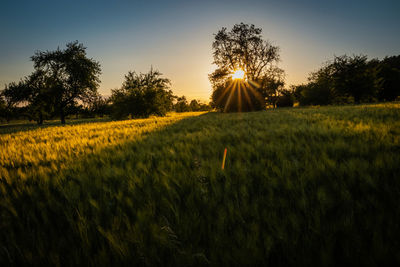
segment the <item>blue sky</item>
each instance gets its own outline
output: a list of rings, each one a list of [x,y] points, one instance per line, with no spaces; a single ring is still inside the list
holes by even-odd
[[[23,76],[30,74],[33,69],[30,58],[36,50],[51,50],[64,47],[67,42],[77,40],[87,47],[88,55],[101,63],[102,69],[100,92],[104,94],[110,94],[110,89],[120,87],[125,74],[130,70],[145,72],[152,66],[160,71],[172,81],[172,89],[176,95],[186,95],[189,99],[196,98],[208,100],[212,89],[206,75],[213,71],[211,46],[214,34],[223,26],[230,28],[236,23],[242,22],[256,25],[263,29],[263,36],[281,48],[281,60],[280,65],[286,72],[286,85],[304,82],[310,72],[316,70],[325,61],[342,54],[365,54],[372,58],[382,58],[387,55],[400,55],[400,1],[341,1],[284,1],[156,1],[7,1],[1,2],[0,31],[0,85],[19,80]]]

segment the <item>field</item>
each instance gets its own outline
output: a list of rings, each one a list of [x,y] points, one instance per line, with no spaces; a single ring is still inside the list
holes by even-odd
[[[150,119],[83,123],[63,126],[35,127],[0,127],[0,265],[89,265],[104,266],[135,265],[210,266],[243,265],[300,266],[326,265],[381,265],[400,262],[400,103],[384,104],[280,109],[248,113],[185,113]],[[225,170],[221,169],[223,152],[227,148]]]

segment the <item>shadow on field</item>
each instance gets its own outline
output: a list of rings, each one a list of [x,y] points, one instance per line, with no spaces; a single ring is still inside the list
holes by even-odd
[[[400,245],[398,241],[400,213],[398,206],[400,182],[397,178],[400,156],[394,153],[392,144],[381,142],[373,145],[367,137],[304,118],[289,113],[255,112],[243,114],[229,114],[211,113],[184,119],[144,136],[138,141],[119,144],[78,159],[66,170],[51,174],[49,178],[4,184],[0,225],[0,249],[0,262],[9,264],[118,265],[180,266],[219,265],[303,266],[316,265],[376,265],[400,261]],[[220,170],[225,146],[228,150],[225,171]]]

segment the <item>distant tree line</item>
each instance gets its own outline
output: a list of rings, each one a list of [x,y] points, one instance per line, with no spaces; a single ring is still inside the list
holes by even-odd
[[[300,105],[324,105],[333,104],[362,103],[382,101],[393,101],[399,98],[400,94],[400,56],[395,56],[387,57],[382,60],[374,59],[370,60],[364,55],[358,55],[350,56],[344,55],[342,56],[335,56],[333,60],[325,63],[325,65],[315,72],[311,73],[306,84],[293,86],[291,91],[294,99],[298,101]]]
[[[213,90],[210,104],[203,103],[198,100],[187,101],[185,96],[176,97],[170,89],[170,80],[162,76],[160,72],[151,68],[148,73],[128,72],[121,87],[113,90],[110,97],[101,96],[98,91],[101,71],[99,62],[87,57],[86,47],[76,41],[67,44],[65,49],[52,51],[38,51],[31,57],[34,67],[34,72],[19,81],[8,83],[0,93],[0,120],[23,119],[35,120],[40,125],[46,120],[58,117],[64,125],[67,116],[85,117],[108,116],[117,119],[147,117],[151,115],[164,116],[167,112],[206,111],[214,108],[226,112],[262,110],[268,107],[292,107],[296,101],[301,105],[319,105],[389,101],[400,99],[400,56],[387,57],[382,60],[375,59],[369,60],[366,55],[342,56],[335,56],[333,60],[327,62],[318,70],[309,75],[308,83],[285,88],[284,71],[277,66],[279,59],[279,48],[262,39],[261,28],[242,23],[234,25],[230,32],[224,27],[216,34],[213,49],[214,63],[218,68],[209,77]],[[236,70],[243,70],[245,76],[240,79],[234,79],[232,75]]]
[[[177,112],[181,112],[200,111],[208,111],[212,109],[211,105],[206,103],[204,103],[199,100],[194,99],[190,101],[190,103],[187,101],[185,96],[180,96],[182,97],[176,97],[176,102],[174,105],[174,110]]]
[[[146,117],[152,115],[163,116],[168,112],[174,110],[178,112],[191,111],[210,110],[210,105],[201,103],[195,99],[188,105],[185,96],[179,97],[175,96],[169,88],[170,80],[162,77],[160,72],[151,68],[148,73],[139,73],[129,71],[121,87],[113,90],[111,97],[104,97],[98,93],[101,70],[99,62],[87,57],[86,52],[86,47],[76,41],[67,44],[64,50],[58,49],[54,51],[38,51],[31,57],[34,67],[33,73],[17,82],[12,82],[6,85],[4,89],[0,91],[0,120],[10,121],[12,119],[28,119],[42,125],[44,120],[52,119],[56,117],[60,118],[61,123],[65,124],[66,116],[74,116],[83,118],[99,116],[110,116],[116,119]]]

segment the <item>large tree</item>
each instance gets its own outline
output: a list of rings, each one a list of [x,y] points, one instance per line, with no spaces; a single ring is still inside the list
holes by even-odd
[[[266,102],[274,102],[273,98],[277,96],[279,91],[283,86],[283,71],[276,66],[279,60],[279,48],[262,38],[261,29],[251,25],[242,23],[234,25],[229,32],[226,27],[218,31],[212,46],[214,59],[213,63],[217,65],[217,69],[209,75],[213,88],[212,98],[214,107],[226,111],[239,111],[260,110],[265,108]],[[244,75],[243,79],[232,79],[232,74],[238,70],[244,71]]]
[[[54,51],[37,51],[31,58],[34,63],[35,70],[42,73],[45,77],[46,83],[48,90],[47,94],[50,94],[54,100],[54,108],[60,116],[61,123],[65,123],[66,110],[77,104],[78,101],[87,102],[97,95],[97,89],[100,83],[99,76],[101,71],[99,62],[87,57],[86,47],[76,41],[67,44],[66,49],[62,50],[58,49]]]

